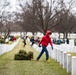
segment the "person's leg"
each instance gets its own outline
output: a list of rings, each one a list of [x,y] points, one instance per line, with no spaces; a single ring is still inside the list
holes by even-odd
[[[31,45],[32,47],[34,43],[33,40]]]
[[[25,42],[23,46],[24,48],[25,46]]]
[[[44,52],[44,47],[42,47],[42,50],[37,58],[38,61]]]
[[[26,44],[24,41],[24,48]]]
[[[48,51],[46,47],[44,47],[44,50],[46,54],[46,60],[50,59],[49,58],[49,56]]]

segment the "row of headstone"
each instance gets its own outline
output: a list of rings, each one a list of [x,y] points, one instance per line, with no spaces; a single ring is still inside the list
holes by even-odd
[[[59,48],[64,51],[67,52],[75,52],[76,54],[76,46],[68,44],[55,45],[54,43],[55,48],[56,47]]]
[[[11,51],[18,43],[20,39],[21,38],[17,39],[17,41],[16,41],[12,44],[11,45],[3,44],[0,45],[0,55],[2,55],[4,53]]]
[[[57,48],[60,46],[55,45],[54,48],[54,50],[51,50],[51,47],[49,45],[47,48],[49,52],[49,56],[56,60],[56,61],[60,63],[61,66],[62,64],[64,70],[65,68],[67,72],[67,73],[71,73],[71,75],[76,75],[76,56],[71,56],[71,54],[68,54],[67,51],[64,50],[60,48]],[[40,52],[42,48],[40,47],[37,46],[39,45],[34,44],[33,47],[35,50]],[[64,49],[65,49],[65,48],[64,47]]]
[[[76,75],[76,56],[71,56],[71,54],[67,54],[69,53],[63,51],[58,48],[59,49],[55,48],[54,50],[50,50],[50,48],[48,48],[49,50],[48,51],[52,52],[50,53],[51,55],[50,56],[58,62],[61,63],[59,64],[63,66],[63,69],[66,69],[67,73],[71,73],[71,75]]]

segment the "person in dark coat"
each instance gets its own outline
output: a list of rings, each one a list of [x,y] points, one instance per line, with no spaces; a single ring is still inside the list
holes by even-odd
[[[24,36],[23,40],[24,46],[22,47],[25,47],[26,43],[26,36]]]
[[[61,41],[58,37],[57,44],[60,45],[61,43]]]
[[[30,40],[31,41],[31,45],[32,47],[35,42],[34,37],[35,36],[32,36]]]
[[[68,45],[69,43],[69,39],[67,37],[66,41]]]

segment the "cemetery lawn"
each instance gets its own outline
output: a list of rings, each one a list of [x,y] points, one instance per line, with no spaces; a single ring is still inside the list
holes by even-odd
[[[63,67],[58,64],[60,63],[58,63],[54,60],[50,58],[50,61],[49,62],[45,62],[45,55],[43,55],[39,61],[36,61],[36,57],[38,56],[39,52],[35,51],[29,44],[27,41],[27,45],[24,47],[23,48],[23,44],[22,40],[20,40],[17,46],[11,51],[2,55],[1,57],[0,55],[0,75],[72,75],[70,73],[66,73],[66,70],[61,68]],[[22,61],[18,60],[14,60],[14,55],[20,51],[18,50],[26,50],[28,52],[29,51],[33,51],[34,53],[34,59],[32,60],[24,60]]]

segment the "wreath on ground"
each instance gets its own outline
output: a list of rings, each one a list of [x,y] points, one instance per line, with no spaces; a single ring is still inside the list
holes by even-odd
[[[28,53],[24,50],[20,50],[16,55],[15,53],[14,60],[29,60],[33,59],[33,53],[34,52],[30,51]]]

